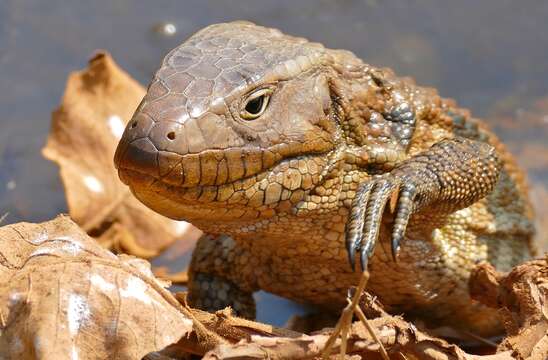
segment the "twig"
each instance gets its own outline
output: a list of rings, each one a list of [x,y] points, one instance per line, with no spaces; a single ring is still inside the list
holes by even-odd
[[[341,360],[344,360],[346,354],[347,348],[347,344],[349,328],[350,328],[352,319],[352,316],[349,316],[347,322],[342,325],[341,330],[341,337],[340,356]]]
[[[343,317],[345,316],[345,313],[343,309],[343,312],[332,333],[326,342],[324,349],[322,352],[322,357],[324,360],[328,359],[333,345],[337,338],[337,337],[341,330]]]
[[[354,309],[358,304],[366,285],[369,278],[369,273],[365,270],[363,272],[358,285],[354,294],[352,300],[343,310],[335,328],[333,332],[326,343],[323,351],[322,352],[322,359],[328,359],[331,353],[332,347],[340,333],[343,335],[341,347],[346,347],[346,337],[348,333],[348,329],[350,326]],[[341,350],[342,357],[344,357],[344,355]],[[342,331],[343,327],[346,330]]]
[[[464,335],[469,337],[472,338],[472,339],[482,343],[485,345],[496,349],[498,345],[498,344],[490,340],[480,336],[468,331],[461,330],[460,332]]]
[[[387,352],[379,338],[377,336],[374,330],[370,324],[362,310],[358,305],[356,308],[355,306],[355,312],[357,316],[361,321],[371,336],[379,346],[381,354],[384,360],[390,360],[389,356],[388,356]]]

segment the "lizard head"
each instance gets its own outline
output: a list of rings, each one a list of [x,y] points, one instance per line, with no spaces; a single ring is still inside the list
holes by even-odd
[[[115,162],[121,179],[144,204],[169,217],[197,222],[226,220],[270,216],[280,209],[289,210],[299,204],[320,181],[330,154],[336,151],[339,131],[334,116],[333,95],[330,90],[326,51],[322,45],[286,35],[276,30],[244,22],[211,25],[198,32],[168,54],[150,84],[147,93],[129,123],[117,148]]]

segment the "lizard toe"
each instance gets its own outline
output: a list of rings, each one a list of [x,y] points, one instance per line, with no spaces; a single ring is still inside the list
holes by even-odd
[[[360,258],[362,270],[366,270],[368,259],[372,256],[378,237],[383,214],[385,208],[388,200],[394,191],[398,186],[394,178],[390,177],[383,177],[375,180],[375,184],[365,211],[366,212],[360,251]]]
[[[412,183],[405,183],[400,190],[396,208],[396,214],[392,230],[391,245],[391,250],[394,261],[396,262],[401,242],[405,234],[410,216],[413,210],[413,206],[417,193],[416,186]]]
[[[353,271],[355,270],[355,258],[356,252],[360,249],[363,235],[363,225],[365,221],[365,213],[371,190],[374,184],[373,182],[367,182],[359,187],[357,191],[356,196],[353,200],[348,221],[346,227],[345,242],[350,264]]]

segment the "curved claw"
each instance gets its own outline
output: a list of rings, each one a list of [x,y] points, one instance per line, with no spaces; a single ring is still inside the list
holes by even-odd
[[[370,256],[369,252],[362,249],[360,253],[360,263],[362,270],[363,271],[365,271],[367,269],[368,263]]]
[[[392,235],[391,244],[391,251],[392,257],[394,262],[397,262],[397,258],[399,253],[400,247],[400,245],[402,237],[398,236]]]
[[[396,215],[392,231],[391,248],[393,260],[397,262],[397,256],[399,251],[400,243],[404,236],[406,231],[410,216],[413,210],[413,204],[416,194],[416,189],[414,185],[410,183],[406,183],[400,192],[396,209]]]
[[[346,244],[348,258],[352,271],[355,271],[355,254],[359,244],[358,243],[357,241],[351,241],[350,243],[347,239]]]
[[[371,198],[367,205],[366,216],[363,233],[364,233],[361,243],[361,255],[360,257],[362,269],[365,270],[367,266],[367,261],[373,253],[377,239],[378,239],[383,212],[389,198],[396,187],[396,184],[391,181],[386,180],[377,183],[371,195]]]
[[[348,223],[347,223],[345,239],[348,257],[352,270],[355,271],[355,254],[360,247],[363,234],[363,226],[365,219],[365,213],[371,190],[373,183],[369,182],[360,187],[357,191],[356,196],[353,200]]]

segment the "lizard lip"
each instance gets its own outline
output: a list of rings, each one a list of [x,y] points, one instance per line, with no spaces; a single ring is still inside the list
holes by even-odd
[[[300,148],[297,143],[279,144],[268,148],[250,147],[244,147],[221,149],[211,149],[196,153],[181,154],[169,151],[159,150],[147,136],[129,141],[121,141],[116,151],[115,162],[120,178],[127,186],[141,186],[143,181],[137,177],[126,173],[138,173],[168,185],[183,188],[194,188],[202,186],[219,186],[229,184],[239,180],[243,180],[267,171],[282,162],[296,156],[325,154],[331,149],[326,146],[319,147],[306,153],[299,153]]]
[[[119,171],[129,170],[148,175],[153,175],[158,172],[157,165],[158,150],[154,146],[147,138],[142,138],[137,140],[128,142],[121,142],[116,150],[115,157],[115,164]]]
[[[227,184],[253,176],[275,165],[282,160],[281,156],[272,156],[270,151],[258,148],[239,148],[206,150],[199,153],[179,154],[174,152],[159,150],[149,138],[144,137],[130,141],[121,141],[116,151],[115,162],[120,178],[127,186],[141,186],[143,182],[136,174],[140,174],[148,180],[144,182],[150,185],[150,179],[181,188],[190,188],[202,186],[218,186]]]

